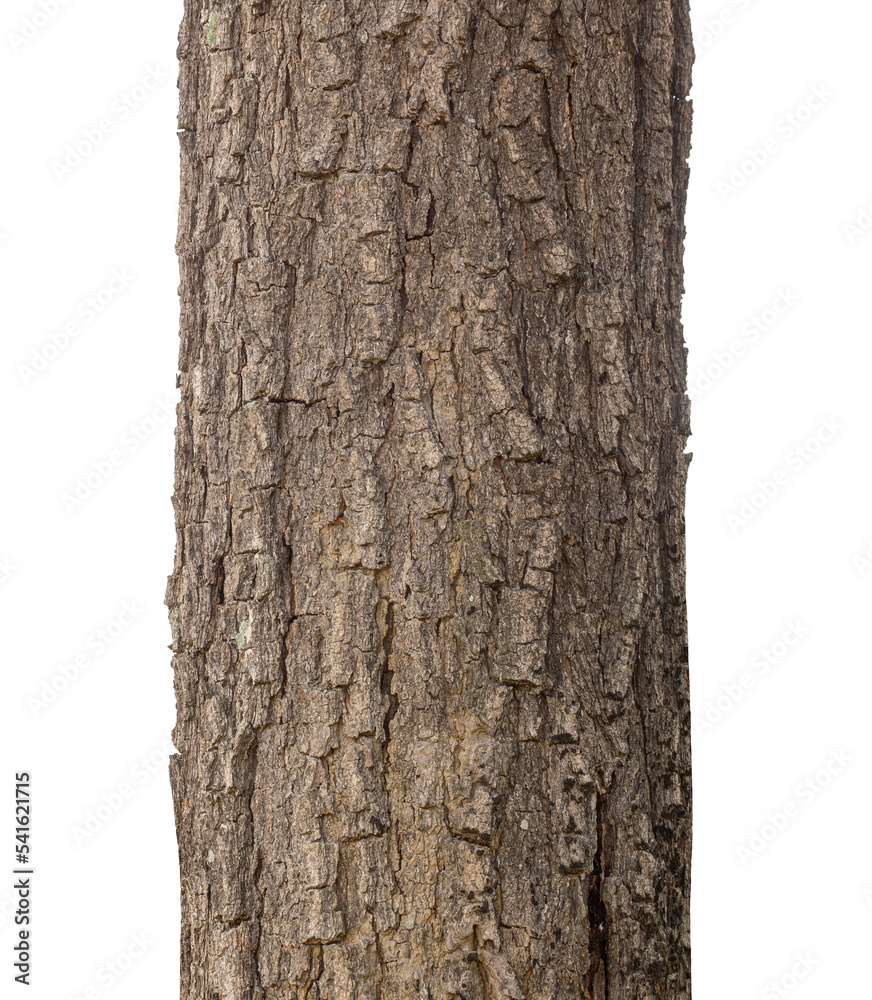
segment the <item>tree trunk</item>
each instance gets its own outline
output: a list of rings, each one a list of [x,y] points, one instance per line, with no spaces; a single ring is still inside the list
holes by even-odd
[[[213,0],[211,9],[188,0],[181,35],[181,381],[176,473],[177,555],[169,588],[178,712],[172,773],[182,874],[182,997],[186,1000],[485,1000],[631,1000],[689,997],[690,770],[683,519],[688,417],[680,310],[691,52],[687,0]]]

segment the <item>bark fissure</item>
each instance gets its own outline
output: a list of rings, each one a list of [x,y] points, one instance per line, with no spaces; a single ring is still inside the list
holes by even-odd
[[[586,987],[589,1000],[597,1000],[600,996],[607,1000],[609,995],[608,952],[609,941],[608,922],[608,914],[603,897],[604,881],[606,874],[603,852],[605,816],[603,794],[598,792],[596,798],[596,821],[597,841],[592,870],[588,881],[587,906],[588,912],[590,965]]]
[[[392,650],[394,626],[394,616],[393,605],[389,603],[387,609],[385,631],[383,642],[383,651],[384,663],[381,676],[381,690],[388,704],[383,723],[384,738],[382,743],[383,753],[387,762],[389,751],[391,723],[397,712],[399,704],[399,699],[393,688],[393,681],[394,673],[391,667]]]

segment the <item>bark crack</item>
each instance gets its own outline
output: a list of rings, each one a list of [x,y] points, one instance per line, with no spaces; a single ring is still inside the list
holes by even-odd
[[[394,630],[394,608],[392,602],[388,602],[386,617],[385,635],[383,641],[383,654],[384,661],[381,677],[381,692],[387,698],[388,706],[383,723],[384,737],[382,747],[386,765],[389,757],[390,730],[391,723],[396,714],[399,703],[398,697],[392,688],[394,673],[390,665],[392,653]]]
[[[605,833],[605,813],[604,794],[597,791],[596,814],[597,846],[588,885],[587,905],[588,911],[590,966],[587,973],[586,993],[589,1000],[608,1000],[608,957],[609,935],[608,913],[603,898],[605,871],[604,847]]]

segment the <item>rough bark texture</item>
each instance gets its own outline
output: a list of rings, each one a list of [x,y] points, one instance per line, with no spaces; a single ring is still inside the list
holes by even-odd
[[[182,867],[182,997],[186,1000],[485,1000],[632,1000],[689,997],[690,775],[683,520],[688,422],[680,311],[691,51],[686,0],[208,0],[188,0],[181,35],[181,386],[176,469],[177,556],[169,588],[178,708],[172,775]]]

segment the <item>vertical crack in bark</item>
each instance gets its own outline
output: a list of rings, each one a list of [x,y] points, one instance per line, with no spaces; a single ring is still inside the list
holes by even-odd
[[[593,868],[589,879],[587,900],[589,931],[589,951],[591,963],[587,974],[586,993],[589,1000],[608,1000],[609,991],[608,974],[608,951],[609,937],[608,916],[603,897],[606,861],[604,857],[605,825],[605,806],[603,793],[597,792],[596,814],[597,846],[593,862]]]
[[[387,765],[391,722],[396,714],[398,707],[398,698],[392,689],[392,684],[394,673],[390,666],[390,660],[392,653],[394,626],[394,613],[393,604],[389,602],[386,617],[386,625],[383,648],[384,663],[381,676],[381,691],[388,701],[388,708],[384,720],[384,738],[382,744],[384,758]]]
[[[255,983],[252,1000],[261,1000],[265,995],[260,974],[260,953],[263,935],[262,922],[265,907],[263,892],[260,886],[260,880],[263,864],[263,856],[261,850],[255,845],[256,860],[253,875],[253,884],[257,899],[254,916],[255,934],[253,961],[253,971]],[[252,825],[252,836],[254,832],[254,816],[251,804],[257,777],[252,778],[252,789],[247,798],[248,809]],[[255,759],[253,769],[255,777],[257,769],[257,749],[255,745]]]
[[[219,561],[217,569],[216,594],[216,602],[218,606],[223,606],[225,602],[225,573],[224,558],[222,557]]]
[[[387,698],[388,706],[383,722],[384,734],[382,743],[383,777],[388,814],[389,833],[393,830],[397,854],[395,877],[402,866],[401,832],[398,824],[395,825],[393,812],[390,779],[388,772],[390,735],[391,723],[398,709],[398,698],[392,689],[394,672],[391,668],[391,657],[393,653],[394,629],[394,610],[393,603],[389,601],[387,605],[383,643],[383,662],[380,684],[382,694]],[[376,1000],[380,1000],[384,995],[388,972],[388,968],[379,930],[375,928],[374,935],[377,962],[380,971],[376,984]]]
[[[648,713],[641,703],[639,695],[641,684],[639,673],[641,666],[640,659],[637,654],[634,664],[631,682],[631,690],[633,698],[633,702],[638,714],[638,724],[640,733],[644,776],[648,793],[648,811],[652,825],[657,821],[654,813],[654,796],[651,781],[651,766],[649,758],[648,741]]]

